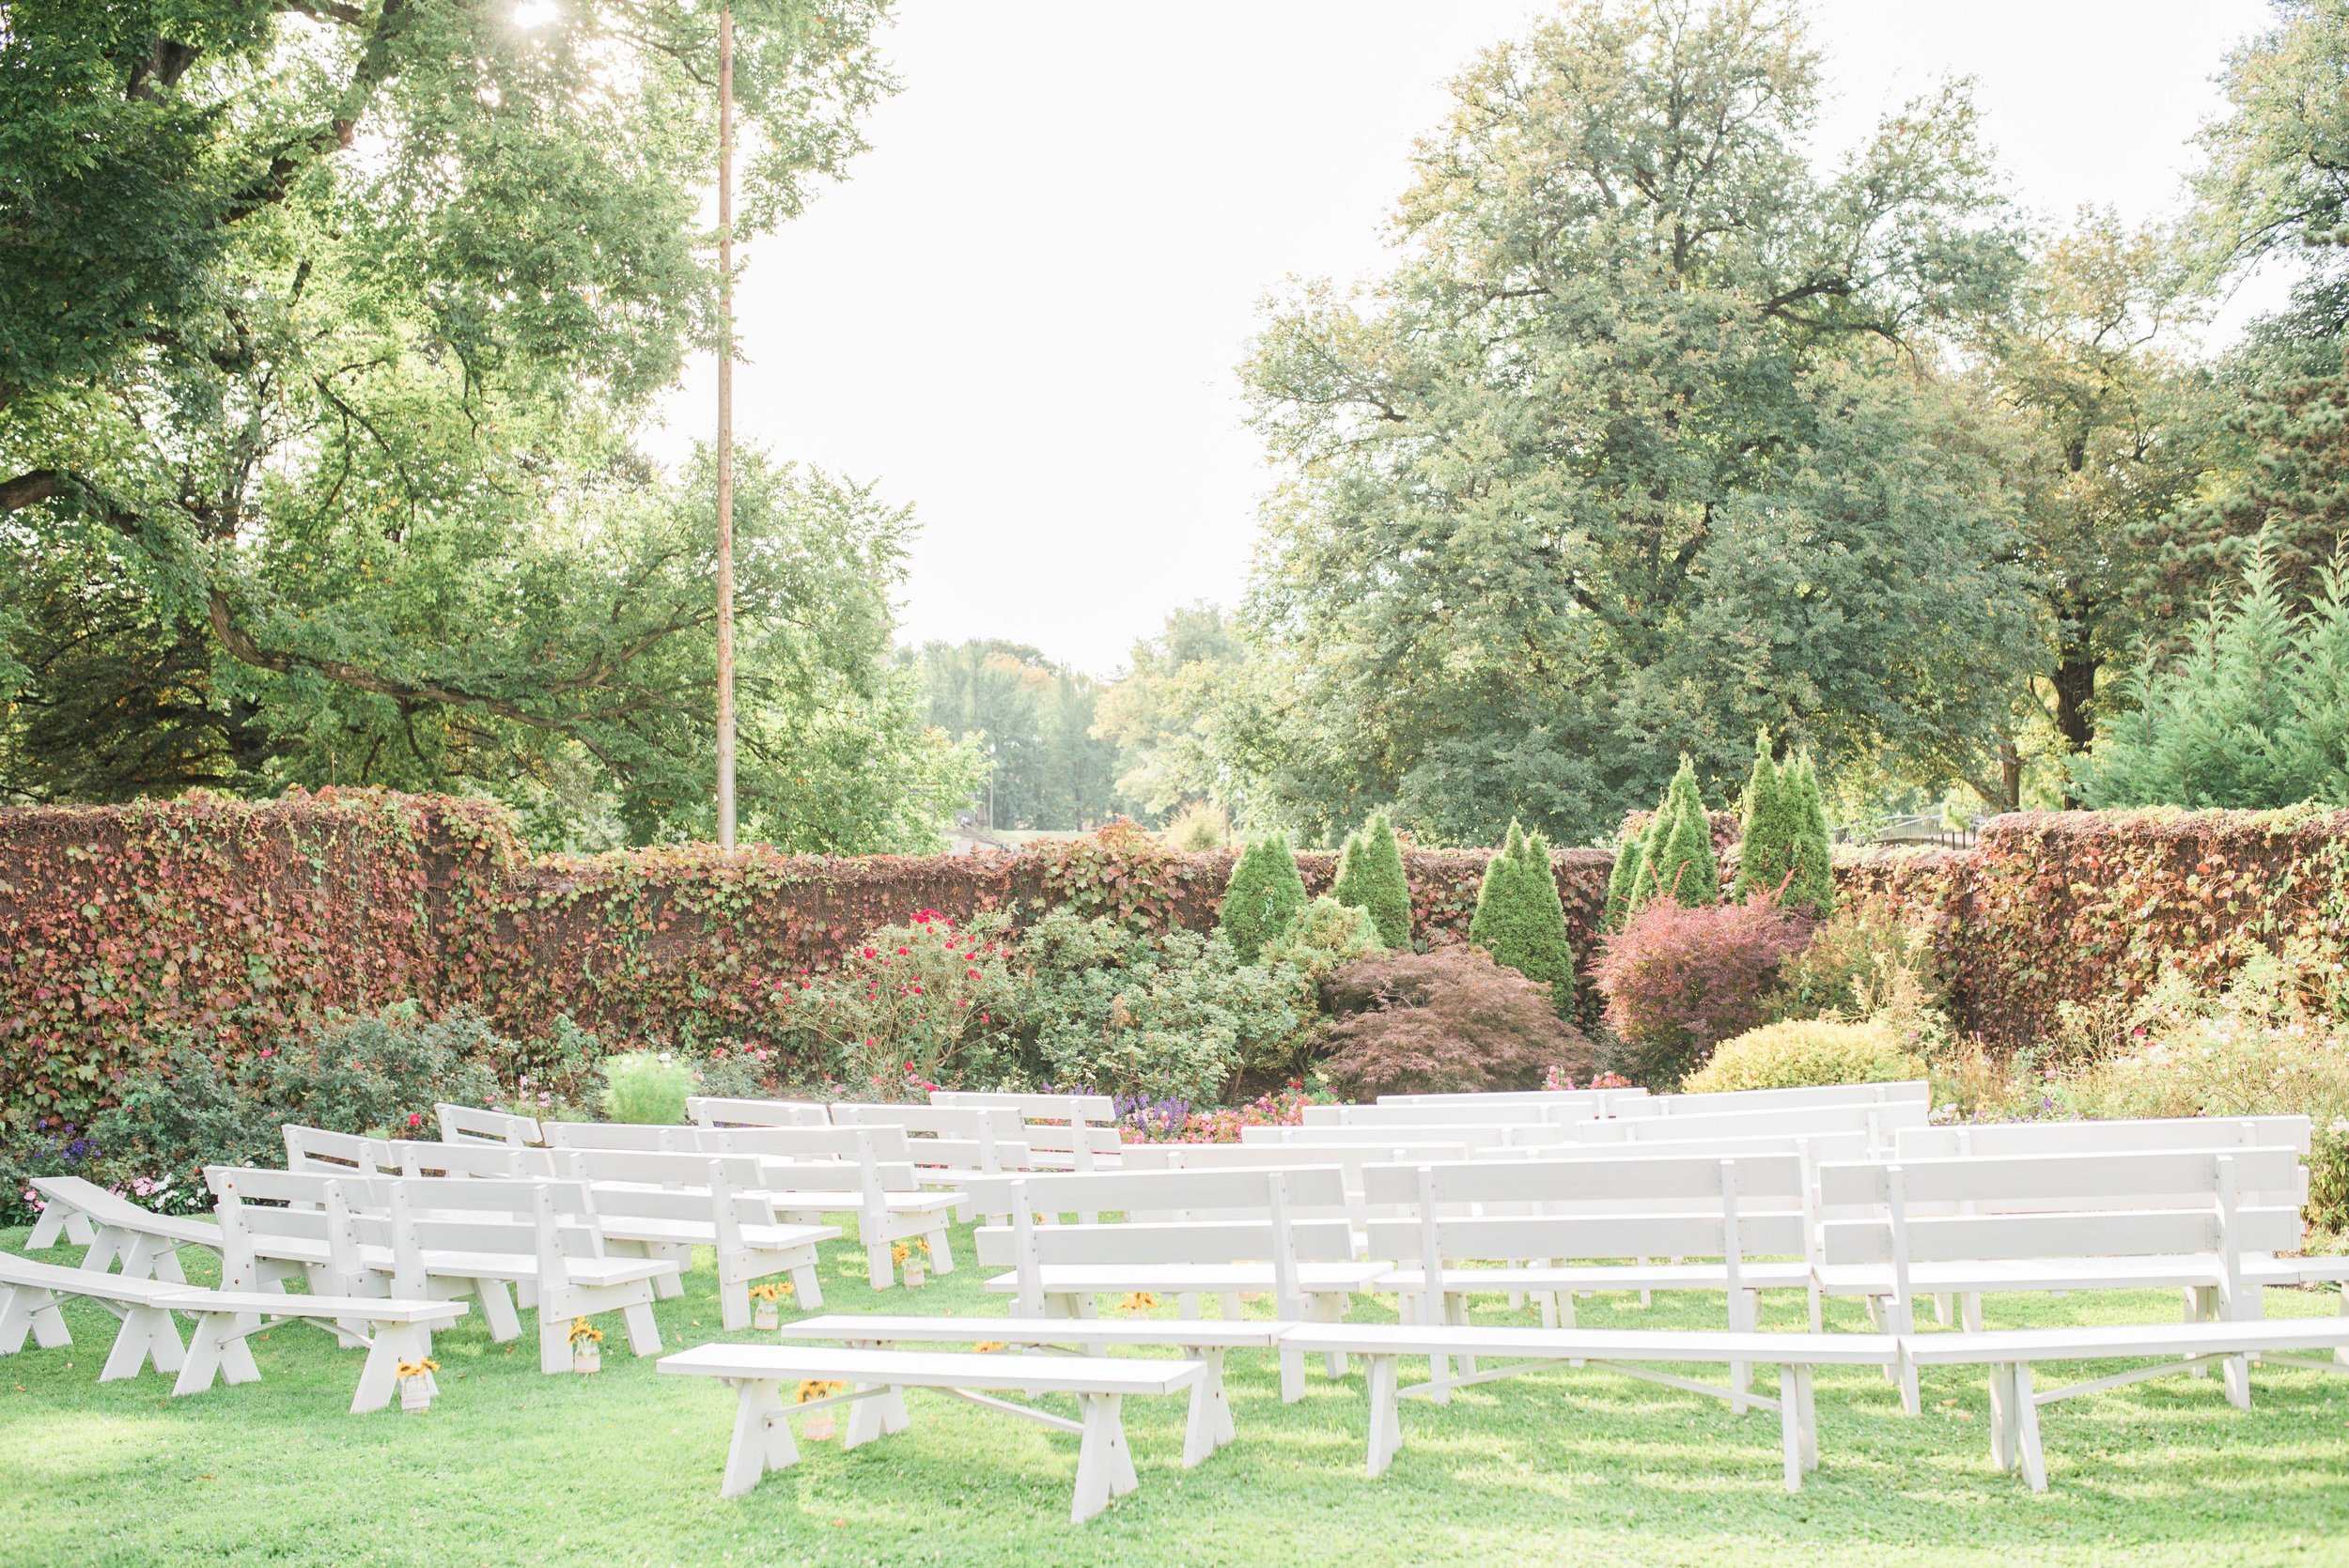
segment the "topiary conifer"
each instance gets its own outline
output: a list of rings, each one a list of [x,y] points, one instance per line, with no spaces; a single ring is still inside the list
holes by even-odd
[[[1503,846],[1487,864],[1470,928],[1470,939],[1499,963],[1550,985],[1553,1002],[1562,1014],[1570,1011],[1574,998],[1574,958],[1547,839],[1539,832],[1527,836],[1514,820]]]
[[[1655,839],[1656,829],[1651,829],[1651,851],[1656,876],[1655,896],[1669,896],[1685,908],[1719,903],[1719,867],[1711,838],[1710,826],[1691,762],[1684,755],[1680,768],[1668,787],[1660,842]]]
[[[1645,831],[1627,832],[1617,853],[1608,884],[1600,923],[1602,930],[1610,932],[1620,930],[1632,907],[1630,900],[1645,847]]]
[[[1387,812],[1375,812],[1359,832],[1347,838],[1331,894],[1340,903],[1360,908],[1368,913],[1381,941],[1393,950],[1408,949],[1411,939],[1411,901],[1400,847]]]
[[[1276,834],[1250,843],[1233,871],[1219,910],[1217,926],[1244,964],[1256,963],[1267,941],[1286,930],[1307,901],[1302,880],[1285,835]]]
[[[1756,754],[1743,800],[1743,827],[1737,874],[1732,893],[1741,903],[1758,892],[1776,896],[1787,876],[1791,861],[1797,789],[1792,777],[1793,764],[1782,769],[1773,760],[1766,730],[1757,732]]]
[[[1831,860],[1831,841],[1815,767],[1806,753],[1790,765],[1791,787],[1782,790],[1789,797],[1790,840],[1787,884],[1781,901],[1784,906],[1823,919],[1832,912],[1836,900]]]

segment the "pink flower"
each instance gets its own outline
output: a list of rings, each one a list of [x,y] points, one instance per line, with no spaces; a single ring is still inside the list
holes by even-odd
[[[423,1119],[420,1113],[411,1112],[407,1119],[408,1126],[412,1128],[421,1126]]]

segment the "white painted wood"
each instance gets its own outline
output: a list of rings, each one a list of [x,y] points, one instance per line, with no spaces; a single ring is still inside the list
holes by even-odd
[[[808,1101],[694,1096],[686,1100],[688,1117],[703,1127],[824,1126],[830,1120],[823,1103]]]
[[[750,1287],[761,1280],[789,1274],[798,1303],[810,1311],[823,1306],[817,1246],[843,1234],[837,1226],[787,1223],[778,1219],[770,1201],[758,1189],[762,1166],[751,1157],[571,1150],[555,1155],[559,1174],[589,1185],[605,1241],[646,1256],[675,1258],[690,1268],[690,1248],[708,1247],[715,1251],[723,1325],[728,1330],[748,1329],[753,1319]]]
[[[1895,1153],[1905,1162],[1926,1159],[2067,1154],[2123,1153],[2279,1146],[2305,1157],[2310,1150],[2312,1123],[2305,1114],[1966,1125],[1903,1129],[1896,1135]]]
[[[519,1146],[535,1145],[544,1142],[537,1121],[528,1116],[442,1103],[434,1107],[442,1141],[448,1142],[493,1142]]]

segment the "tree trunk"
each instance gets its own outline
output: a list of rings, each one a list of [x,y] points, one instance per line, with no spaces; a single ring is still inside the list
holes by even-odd
[[[2092,703],[2099,662],[2083,649],[2065,649],[2052,677],[2055,725],[2071,752],[2086,751],[2093,737]],[[2063,800],[2064,809],[2078,809],[2081,803],[2067,784]]]

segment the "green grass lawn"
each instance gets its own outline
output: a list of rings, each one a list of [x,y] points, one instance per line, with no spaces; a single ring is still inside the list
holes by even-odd
[[[175,1402],[159,1376],[96,1384],[114,1322],[94,1305],[68,1307],[76,1344],[0,1359],[0,1562],[922,1562],[986,1563],[1393,1561],[1837,1562],[1866,1568],[1899,1562],[2349,1562],[2349,1379],[2279,1369],[2256,1372],[2250,1415],[2226,1406],[2217,1380],[2160,1379],[2044,1412],[2052,1491],[2037,1497],[1987,1465],[1987,1392],[1979,1374],[1929,1369],[1922,1418],[1904,1418],[1893,1389],[1874,1373],[1819,1374],[1822,1467],[1795,1498],[1781,1491],[1777,1418],[1604,1373],[1561,1369],[1461,1390],[1448,1409],[1407,1404],[1404,1452],[1379,1482],[1362,1476],[1365,1403],[1359,1373],[1333,1383],[1315,1365],[1303,1403],[1283,1407],[1268,1357],[1234,1355],[1229,1388],[1239,1437],[1195,1471],[1181,1470],[1182,1399],[1128,1401],[1127,1423],[1143,1485],[1085,1528],[1067,1523],[1075,1440],[941,1396],[910,1393],[910,1430],[846,1454],[836,1442],[802,1443],[802,1463],[732,1502],[716,1495],[733,1401],[714,1381],[661,1378],[629,1354],[614,1323],[599,1376],[541,1376],[534,1342],[493,1346],[476,1316],[438,1338],[441,1396],[428,1415],[347,1415],[359,1360],[308,1327],[283,1325],[254,1343],[264,1381]],[[964,1271],[918,1292],[871,1293],[853,1248],[836,1243],[824,1259],[830,1310],[992,1311],[959,1232]],[[2173,1298],[2151,1295],[1993,1299],[1992,1327],[2171,1316]],[[1719,1326],[1717,1299],[1585,1302],[1588,1326]],[[671,1348],[722,1337],[708,1259],[681,1296],[658,1310]],[[2332,1312],[2330,1295],[2270,1293],[2271,1316]],[[1766,1299],[1767,1327],[1800,1327],[1799,1298]]]

